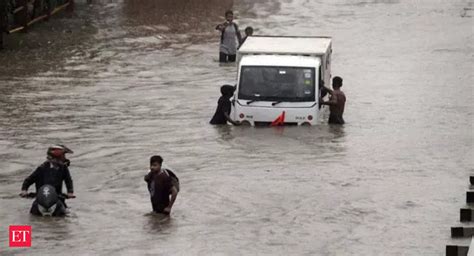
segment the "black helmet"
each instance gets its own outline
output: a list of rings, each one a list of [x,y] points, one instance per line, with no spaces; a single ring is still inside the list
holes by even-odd
[[[56,145],[50,146],[47,151],[47,159],[50,160],[60,160],[60,162],[64,162],[67,160],[65,156],[66,153],[73,153],[73,151],[63,145],[58,144]]]

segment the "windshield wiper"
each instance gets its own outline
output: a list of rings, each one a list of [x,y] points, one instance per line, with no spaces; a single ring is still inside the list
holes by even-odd
[[[257,98],[258,99],[253,99],[248,101],[246,104],[248,105],[254,102],[262,100],[260,98],[260,94],[254,94],[253,96]]]
[[[277,102],[272,102],[272,106],[274,106],[283,102],[284,101],[275,101]]]

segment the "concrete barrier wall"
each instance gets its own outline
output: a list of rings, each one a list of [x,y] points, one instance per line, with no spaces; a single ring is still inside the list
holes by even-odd
[[[471,207],[474,207],[474,191],[470,190],[474,187],[474,176],[470,176],[470,182],[469,189],[466,193],[466,206],[460,209],[460,221],[462,225],[451,227],[451,238],[455,239],[455,241],[464,242],[465,239],[470,239],[470,243],[469,246],[461,245],[446,245],[446,256],[474,256],[474,244],[473,246],[474,226],[473,221],[474,209]]]

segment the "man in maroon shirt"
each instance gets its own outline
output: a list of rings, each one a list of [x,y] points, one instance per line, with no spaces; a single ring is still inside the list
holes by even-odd
[[[147,183],[153,210],[154,212],[159,213],[170,214],[173,205],[176,199],[179,189],[179,181],[175,174],[169,170],[165,169],[161,167],[163,160],[161,156],[155,155],[150,158],[150,172],[143,178]]]

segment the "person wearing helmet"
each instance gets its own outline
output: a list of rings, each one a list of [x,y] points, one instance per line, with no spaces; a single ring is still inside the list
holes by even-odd
[[[224,85],[220,88],[222,96],[219,98],[217,107],[215,113],[210,122],[210,124],[215,125],[220,125],[227,124],[228,121],[234,125],[240,125],[239,121],[235,121],[230,118],[231,108],[231,103],[230,99],[233,95],[235,90],[235,87],[231,85]]]
[[[55,145],[48,148],[47,153],[47,160],[43,163],[30,175],[25,179],[22,185],[20,196],[27,196],[27,190],[34,182],[37,192],[44,185],[50,185],[54,187],[58,195],[62,195],[62,187],[63,181],[66,185],[67,191],[67,198],[74,198],[73,183],[68,167],[71,162],[66,157],[66,153],[73,153],[73,151],[63,145]],[[32,211],[34,210],[35,204],[33,204]]]

